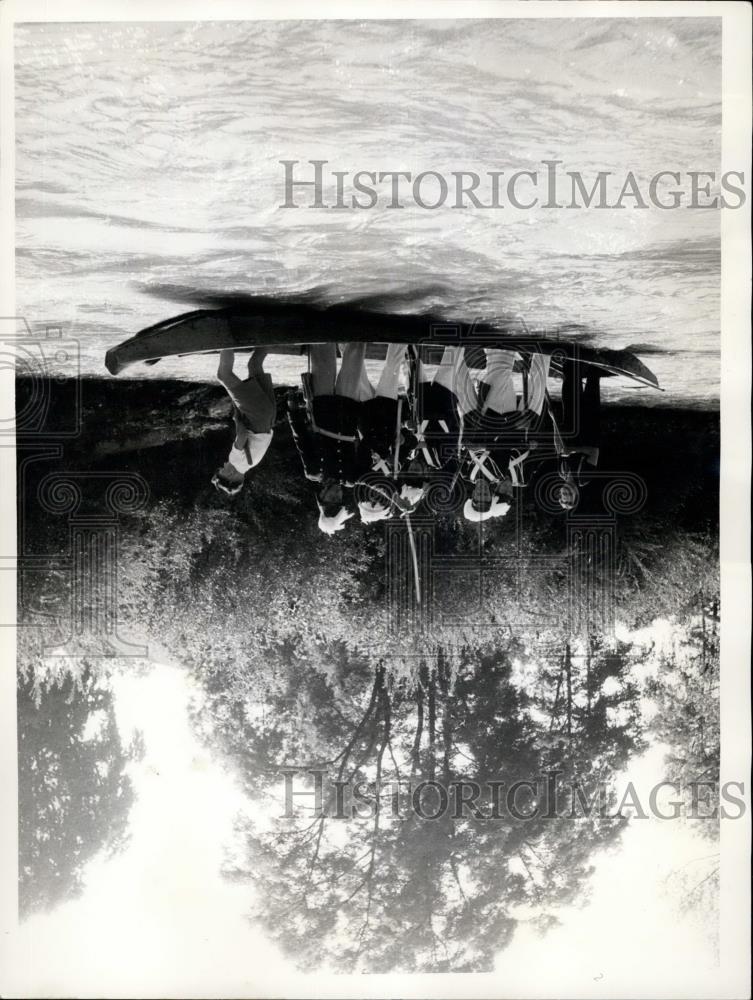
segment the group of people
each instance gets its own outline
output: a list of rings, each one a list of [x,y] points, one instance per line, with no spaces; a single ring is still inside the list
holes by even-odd
[[[558,501],[563,509],[573,509],[579,489],[599,460],[600,370],[569,360],[562,362],[562,407],[557,413],[547,390],[552,356],[541,352],[485,347],[483,369],[469,369],[464,346],[447,346],[432,374],[422,360],[420,348],[390,343],[376,386],[368,378],[365,363],[367,343],[315,344],[309,347],[310,370],[304,378],[304,391],[289,394],[287,415],[306,478],[313,484],[322,532],[333,535],[358,513],[365,524],[412,512],[427,494],[433,480],[441,477],[445,483],[465,482],[467,495],[462,516],[475,523],[506,515],[515,491],[527,485],[530,465],[551,458],[559,471]],[[232,496],[242,489],[247,473],[259,464],[271,443],[277,412],[272,380],[264,370],[265,349],[255,349],[249,358],[247,378],[241,379],[233,371],[234,351],[222,351],[217,376],[232,400],[235,434],[228,458],[211,480],[218,490]],[[408,394],[402,390],[404,365],[410,372]],[[515,367],[522,369],[521,393],[516,389]]]

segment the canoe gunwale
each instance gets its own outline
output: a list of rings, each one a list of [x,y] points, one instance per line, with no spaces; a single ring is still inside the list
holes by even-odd
[[[601,370],[607,376],[621,376],[663,392],[654,374],[632,352],[603,348],[536,335],[527,330],[523,335],[503,332],[491,326],[455,322],[410,314],[344,314],[335,307],[307,311],[306,322],[279,306],[267,314],[256,311],[231,309],[205,309],[189,311],[154,324],[106,352],[105,367],[114,375],[139,362],[153,364],[164,358],[218,353],[225,348],[242,352],[262,348],[273,354],[302,355],[308,345],[356,340],[377,345],[406,342],[429,349],[441,349],[448,346],[463,346],[468,350],[493,346],[520,350],[538,350],[551,355],[560,352]]]

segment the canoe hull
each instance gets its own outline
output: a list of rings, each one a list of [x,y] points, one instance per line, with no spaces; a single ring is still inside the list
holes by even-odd
[[[601,369],[605,375],[620,375],[658,389],[657,377],[631,352],[596,348],[534,335],[521,336],[519,330],[506,332],[490,325],[456,323],[428,316],[379,314],[334,308],[324,310],[296,307],[270,308],[267,303],[262,310],[242,309],[199,310],[180,315],[144,330],[107,352],[104,364],[113,376],[138,363],[155,363],[162,358],[216,353],[224,349],[247,350],[265,346],[273,354],[301,354],[309,344],[322,343],[367,342],[370,346],[366,357],[382,359],[389,343],[408,343],[420,345],[428,364],[438,360],[443,348],[448,345],[464,345],[474,367],[483,367],[483,346],[495,346],[553,354],[553,374],[557,374],[562,360],[572,358]]]

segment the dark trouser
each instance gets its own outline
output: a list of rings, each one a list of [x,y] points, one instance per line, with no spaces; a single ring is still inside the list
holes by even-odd
[[[437,382],[424,382],[419,384],[419,395],[418,418],[420,422],[425,421],[426,425],[422,433],[427,449],[432,453],[434,462],[443,468],[457,456],[462,428],[457,409],[457,398],[453,392]]]
[[[575,443],[591,447],[599,447],[601,439],[600,373],[591,368],[587,370],[584,387],[580,363],[568,360],[564,363],[563,372],[562,400],[564,421],[563,426],[563,436],[569,445]]]
[[[358,435],[358,424],[361,404],[350,397],[335,395],[314,395],[312,407],[313,424],[321,457],[321,468],[324,479],[332,479],[345,485],[353,485],[370,466],[370,458]]]
[[[383,459],[388,460],[393,453],[397,436],[398,399],[376,396],[361,404],[360,421],[359,425],[365,442],[369,448]]]

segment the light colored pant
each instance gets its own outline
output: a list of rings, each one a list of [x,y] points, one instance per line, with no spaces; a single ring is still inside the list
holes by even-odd
[[[406,344],[389,344],[385,361],[375,390],[369,379],[364,366],[362,374],[361,387],[361,400],[367,400],[375,397],[375,396],[397,400],[399,394],[401,369],[405,356]]]
[[[501,414],[513,412],[519,408],[513,378],[513,369],[517,352],[498,349],[486,349],[486,368],[482,381],[489,386],[485,402],[486,408]],[[540,415],[543,408],[551,358],[550,355],[537,352],[532,356],[528,376],[528,393],[527,406],[521,400],[520,409],[526,409]]]
[[[338,395],[358,400],[362,399],[366,343],[350,343],[343,345],[341,368],[338,374],[336,367],[336,343],[311,345],[310,351],[313,395],[317,396],[328,395]]]
[[[439,365],[432,381],[437,384],[442,385],[455,395],[457,402],[457,407],[461,416],[470,412],[477,407],[477,396],[474,385],[465,361],[465,351],[463,347],[446,347]],[[429,381],[425,378],[422,364],[419,360],[419,381]]]
[[[535,353],[532,358],[528,378],[528,403],[527,408],[541,416],[545,400],[546,390],[551,358],[550,354]]]
[[[502,415],[517,410],[517,396],[513,381],[513,368],[517,352],[498,349],[485,349],[486,368],[481,381],[489,387],[484,404],[486,408]]]

